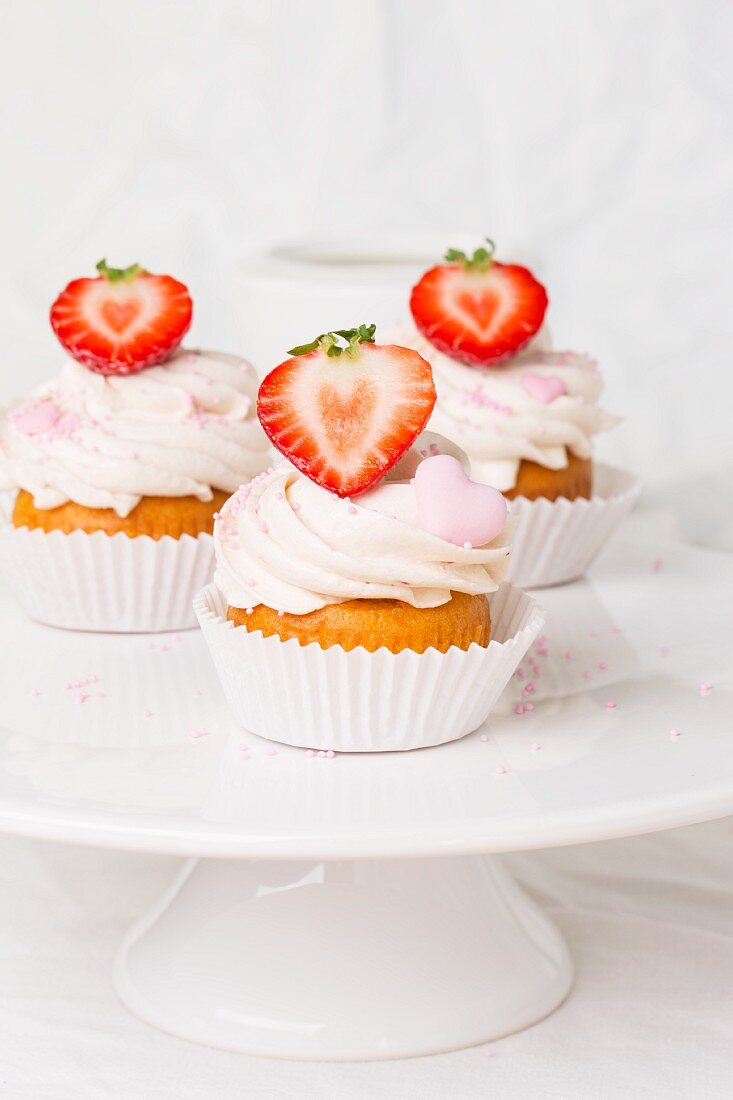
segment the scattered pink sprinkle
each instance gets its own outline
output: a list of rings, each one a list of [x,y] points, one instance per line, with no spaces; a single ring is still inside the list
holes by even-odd
[[[35,688],[31,691],[32,696],[37,697],[41,696],[42,692]]]
[[[651,568],[652,572],[658,573],[662,570],[663,564],[663,560],[658,558],[652,561]]]
[[[194,689],[192,692],[193,695],[197,697],[201,696],[203,694],[200,690]]]
[[[530,702],[525,702],[524,707],[525,712],[533,712],[534,710],[534,704]]]
[[[498,765],[495,769],[495,774],[500,775],[507,774],[507,768],[502,765]]]
[[[618,704],[614,701],[609,700],[606,704],[607,709],[616,709],[617,705]]]
[[[488,741],[488,736],[485,734],[481,734],[479,738],[479,740],[483,743],[489,742]]]
[[[529,681],[522,689],[522,694],[525,695],[532,694],[536,689],[534,682]]]
[[[77,703],[84,703],[89,697],[87,693],[81,693],[76,696],[74,701]]]
[[[348,510],[349,514],[353,514],[352,515],[357,513],[357,509],[354,505],[349,505]]]
[[[590,630],[588,636],[592,638],[596,638],[598,633],[594,630]]]
[[[700,695],[705,696],[711,693],[713,689],[713,684],[708,682],[702,682],[700,685]]]
[[[278,755],[278,750],[277,750],[273,748],[268,748],[267,751],[267,755],[271,756]]]
[[[668,656],[670,651],[669,647],[665,646],[661,646],[663,647],[660,647],[660,654],[663,658]]]
[[[194,729],[189,730],[189,736],[191,740],[197,740],[208,736],[208,731],[202,728]]]
[[[669,733],[670,740],[677,740],[680,736],[680,732],[676,728],[672,728]]]
[[[524,704],[518,703],[515,707],[515,714],[519,715],[523,715],[525,711]]]
[[[604,661],[600,661],[598,664],[598,669],[601,671],[605,671],[609,668],[608,667],[607,663]]]
[[[532,743],[531,748],[532,751],[540,751],[542,747],[541,745],[535,742],[536,743]]]
[[[325,758],[326,754],[325,750],[319,750],[318,753],[318,757]]]
[[[583,674],[583,679],[587,681],[589,681],[592,677],[591,673],[588,671],[584,671]]]
[[[152,711],[148,710],[143,711],[143,717],[147,718],[150,717],[154,716]]]
[[[261,532],[266,533],[267,533],[268,529],[267,523],[263,520],[259,522],[259,528]]]
[[[614,625],[610,629],[610,633],[613,635],[617,635],[621,632],[619,627]]]
[[[300,510],[301,506],[298,502],[292,504],[292,509],[295,513],[296,512]]]
[[[316,754],[315,750],[311,749],[308,749],[306,755],[309,757],[314,757]]]
[[[567,661],[572,661],[574,658],[572,652],[568,650],[564,654],[564,659]]]
[[[494,1056],[492,1051],[487,1051],[483,1052],[486,1059],[490,1059]]]
[[[327,758],[331,759],[335,757],[335,753],[334,750],[330,749],[326,751],[326,758]]]

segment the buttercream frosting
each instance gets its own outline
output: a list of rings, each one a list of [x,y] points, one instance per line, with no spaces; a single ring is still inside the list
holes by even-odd
[[[588,356],[566,351],[550,351],[547,330],[542,328],[533,342],[518,355],[496,367],[484,369],[467,366],[436,350],[418,330],[406,329],[394,334],[394,342],[416,349],[431,364],[438,398],[428,427],[454,440],[469,454],[472,478],[506,492],[515,486],[520,462],[527,459],[552,470],[566,467],[569,452],[581,458],[591,458],[593,435],[620,422],[597,405],[602,389],[602,377],[596,363]]]
[[[250,364],[237,357],[221,353],[180,350],[163,364],[127,376],[102,376],[69,358],[57,378],[37,388],[31,395],[0,411],[0,487],[26,489],[38,508],[52,508],[71,501],[90,508],[112,508],[121,516],[127,515],[144,496],[194,496],[203,501],[212,499],[212,488],[231,492],[244,481],[264,469],[270,460],[269,443],[256,417],[257,376]]]
[[[444,452],[465,460],[458,448],[427,431],[418,437],[410,450],[376,487],[352,499],[342,499],[307,478],[285,459],[240,489],[227,502],[215,524],[214,536],[217,564],[215,581],[231,606],[247,608],[262,604],[292,614],[306,614],[329,605],[352,599],[391,598],[419,607],[435,607],[447,602],[453,591],[484,595],[496,590],[507,568],[509,525],[490,543],[484,547],[459,546],[419,528],[415,488],[410,481],[422,458]]]

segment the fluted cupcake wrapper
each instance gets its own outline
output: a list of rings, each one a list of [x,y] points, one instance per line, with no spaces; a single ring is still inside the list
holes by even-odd
[[[510,503],[510,514],[517,519],[507,574],[511,581],[525,588],[552,586],[576,579],[586,571],[624,517],[639,499],[641,483],[628,472],[597,463],[594,474],[594,491],[591,499],[578,498],[573,500],[562,498],[553,502],[546,499],[529,500],[521,497]]]
[[[467,651],[453,647],[443,654],[431,648],[420,654],[407,650],[394,654],[383,648],[371,654],[361,647],[347,652],[337,645],[324,650],[316,642],[303,647],[295,638],[284,642],[277,636],[264,637],[260,631],[250,632],[226,620],[226,599],[212,583],[194,599],[194,607],[233,715],[245,729],[264,738],[296,746],[345,752],[408,750],[448,742],[472,732],[486,719],[544,621],[544,612],[532,598],[506,582],[491,598],[492,638],[487,648],[474,643]]]
[[[197,625],[191,604],[195,594],[213,576],[214,562],[213,539],[209,534],[154,540],[147,536],[130,537],[124,534],[47,532],[40,529],[16,528],[9,524],[0,529],[0,570],[25,612],[33,619],[58,627],[78,630],[112,632],[153,632],[183,630]]]

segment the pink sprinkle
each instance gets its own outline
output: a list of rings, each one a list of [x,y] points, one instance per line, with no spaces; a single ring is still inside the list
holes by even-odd
[[[81,693],[75,697],[75,703],[84,703],[88,699],[89,695],[85,693]]]
[[[489,742],[488,741],[488,736],[485,734],[481,734],[479,738],[479,740],[483,743]]]
[[[203,694],[200,690],[194,689],[192,692],[193,695],[198,697],[202,695]]]
[[[306,755],[309,757],[313,757],[316,755],[315,750],[311,749],[308,749]]]
[[[535,650],[537,656],[544,657],[548,656],[549,652],[547,648],[543,647]]]
[[[495,768],[495,773],[498,775],[502,775],[507,773],[507,769],[502,765],[500,765]]]
[[[675,740],[679,738],[681,733],[676,729],[674,728],[670,730],[669,736],[671,740]]]
[[[532,694],[536,690],[534,682],[528,682],[524,687],[522,691],[522,695]]]
[[[610,701],[610,699],[605,706],[609,709],[616,709],[617,705],[618,704],[614,701]]]
[[[38,697],[42,695],[43,694],[39,690],[34,688],[31,693],[33,697]]]
[[[267,748],[267,755],[272,756],[278,755],[278,751],[277,750],[273,748],[269,748],[268,750]]]
[[[610,633],[613,635],[618,635],[620,632],[620,628],[616,626],[612,626],[610,629]]]
[[[532,751],[540,751],[542,746],[539,744],[535,742],[536,743],[532,743],[531,748]]]
[[[326,754],[325,750],[319,750],[318,752],[318,756],[322,758],[325,758]]]
[[[601,661],[598,664],[598,669],[601,671],[606,671],[608,668],[607,662]]]
[[[283,500],[285,495],[281,492],[277,492],[276,495],[276,499],[279,500]]]
[[[700,695],[705,696],[709,694],[713,689],[713,684],[708,682],[704,682],[700,684]]]
[[[662,559],[656,559],[651,563],[651,568],[652,572],[656,573],[660,572],[663,566]]]
[[[148,643],[148,647],[146,647],[150,650],[153,650],[157,648],[157,643],[151,641],[151,642]]]
[[[348,510],[349,514],[356,514],[357,510],[356,506],[350,505],[347,510]]]
[[[515,675],[516,679],[521,680],[524,678],[524,672],[522,668],[521,667],[516,670],[516,671]]]
[[[483,1056],[487,1059],[491,1059],[494,1056],[492,1051],[485,1051]]]
[[[295,513],[296,512],[300,510],[301,506],[298,502],[292,504],[292,509]]]
[[[572,652],[568,650],[568,651],[565,652],[564,657],[566,661],[572,661],[574,658]]]
[[[263,520],[259,522],[259,528],[263,533],[267,533],[268,529],[267,523]]]
[[[529,702],[524,703],[524,708],[525,712],[532,712],[534,711],[534,707],[533,703]]]
[[[207,731],[201,728],[199,729],[191,729],[189,732],[189,737],[193,740],[197,740],[207,736]]]
[[[525,711],[524,704],[518,703],[515,707],[515,714],[519,715],[523,715]]]
[[[584,671],[583,674],[583,679],[587,681],[591,679],[592,677],[590,672],[588,671]]]
[[[592,629],[589,633],[589,637],[593,638],[597,637],[597,632],[593,630]]]
[[[247,582],[247,587],[252,587],[256,586],[256,580],[253,578],[249,578]]]
[[[147,718],[150,717],[154,716],[152,711],[148,710],[143,711],[143,717]]]
[[[669,647],[665,646],[661,646],[663,647],[660,647],[660,654],[663,658],[668,656],[670,651]]]
[[[334,750],[330,749],[326,751],[326,758],[327,758],[331,759],[335,757],[335,753]]]

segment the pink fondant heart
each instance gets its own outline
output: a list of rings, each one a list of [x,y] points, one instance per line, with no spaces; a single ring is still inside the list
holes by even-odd
[[[457,459],[449,455],[437,455],[423,460],[415,471],[414,482],[419,524],[422,529],[445,540],[461,546],[470,543],[472,547],[484,546],[495,538],[503,528],[507,517],[507,502],[500,492],[492,487],[472,482]]]
[[[526,392],[534,399],[547,405],[568,392],[562,379],[556,376],[543,376],[527,373],[522,376],[521,382]]]
[[[54,426],[61,415],[61,409],[52,401],[42,401],[24,410],[15,413],[12,418],[15,427],[21,432],[28,435],[34,435],[47,432]]]

